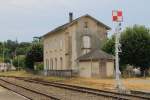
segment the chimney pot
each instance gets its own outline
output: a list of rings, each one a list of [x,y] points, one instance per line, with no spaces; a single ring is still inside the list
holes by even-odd
[[[72,22],[73,20],[73,13],[71,11],[69,14],[69,22]]]

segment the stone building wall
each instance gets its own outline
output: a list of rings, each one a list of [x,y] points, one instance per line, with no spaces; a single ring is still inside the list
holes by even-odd
[[[78,21],[67,28],[63,30],[50,34],[44,38],[43,43],[44,41],[44,62],[45,70],[47,69],[52,70],[50,69],[57,70],[63,70],[70,69],[79,70],[78,64],[76,61],[76,60],[79,56],[83,55],[82,48],[83,44],[82,37],[83,35],[88,34],[91,38],[91,50],[93,49],[100,48],[100,47],[102,43],[107,37],[107,31],[103,25],[98,24],[98,22],[88,17],[83,17],[78,20]],[[85,23],[87,23],[88,29],[85,33]]]

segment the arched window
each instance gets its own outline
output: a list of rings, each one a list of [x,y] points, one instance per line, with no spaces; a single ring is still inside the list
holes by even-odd
[[[53,59],[50,59],[50,65],[52,71],[53,69]]]
[[[55,58],[55,68],[57,71],[57,58]]]
[[[50,60],[46,59],[46,70],[50,69],[49,68],[49,61]]]
[[[61,56],[60,58],[60,65],[62,71],[63,69],[63,60]]]
[[[49,66],[49,62],[47,58],[47,70]]]
[[[51,57],[49,60],[49,70],[51,70]]]
[[[90,36],[83,36],[83,48],[91,48],[91,41]]]
[[[82,39],[83,41],[83,49],[82,47],[83,51],[83,54],[85,54],[89,52],[90,52],[91,48],[91,40],[90,36],[86,35],[85,36],[84,35]]]

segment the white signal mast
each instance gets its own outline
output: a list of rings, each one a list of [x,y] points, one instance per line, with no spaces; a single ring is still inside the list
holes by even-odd
[[[120,78],[121,77],[121,73],[119,69],[119,53],[122,52],[121,49],[121,45],[119,41],[120,37],[121,27],[121,23],[123,20],[122,11],[120,10],[114,10],[112,13],[113,22],[116,22],[117,26],[115,32],[115,63],[116,75],[115,73],[116,81],[116,89],[117,87],[118,91],[120,91],[120,92],[124,90],[126,88],[124,88]]]
[[[116,30],[115,37],[115,60],[116,74],[116,88],[120,90],[122,90],[123,87],[122,86],[121,80],[120,79],[121,73],[119,69],[119,54],[121,51],[120,46],[121,48],[121,45],[119,41],[120,37],[121,23],[118,23]]]

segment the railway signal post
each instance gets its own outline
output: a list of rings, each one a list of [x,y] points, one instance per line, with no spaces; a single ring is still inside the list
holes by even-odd
[[[123,15],[121,10],[113,10],[112,13],[112,18],[113,22],[115,22],[117,24],[115,32],[115,67],[116,71],[115,74],[116,82],[116,86],[117,90],[121,92],[122,90],[123,92],[124,88],[121,81],[120,76],[121,78],[121,73],[119,69],[119,54],[121,51],[121,45],[119,41],[120,37],[121,25],[122,20],[123,22]]]

